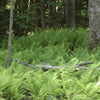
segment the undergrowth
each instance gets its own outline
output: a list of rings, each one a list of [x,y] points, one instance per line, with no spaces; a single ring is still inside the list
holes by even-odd
[[[61,29],[63,30],[52,31],[54,30],[49,30],[44,32],[36,33],[32,35],[20,37],[13,37],[12,40],[12,57],[13,59],[17,59],[28,63],[32,65],[38,64],[42,64],[47,63],[51,65],[58,66],[68,66],[63,69],[57,70],[50,69],[52,70],[44,71],[39,68],[32,69],[31,67],[27,67],[25,66],[12,61],[10,66],[9,68],[5,68],[7,61],[7,42],[6,38],[2,43],[2,47],[0,51],[0,100],[99,100],[100,98],[100,83],[99,85],[100,78],[100,74],[99,70],[95,70],[95,67],[99,67],[100,65],[99,61],[100,51],[95,52],[96,50],[91,51],[93,52],[88,52],[88,34],[89,33],[84,30],[80,30],[72,31],[74,30]],[[74,68],[77,63],[83,62],[87,62],[88,61],[94,61],[94,63],[90,65],[87,66],[90,67],[86,70],[78,69],[78,71],[74,71]]]

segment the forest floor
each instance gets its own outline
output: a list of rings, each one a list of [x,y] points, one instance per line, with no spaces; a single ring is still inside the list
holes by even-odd
[[[18,60],[13,60],[11,61],[11,65],[7,68],[5,67],[7,63],[7,52],[8,54],[7,45],[7,39],[4,40],[1,45],[0,56],[0,100],[53,100],[99,100],[100,98],[100,62],[99,60],[100,56],[100,52],[99,48],[95,49],[90,52],[88,50],[88,32],[84,30],[76,30],[74,33],[72,30],[62,29],[63,30],[52,31],[54,30],[49,30],[45,32],[36,33],[33,35],[23,36],[19,38],[15,37],[12,38],[12,59],[17,59]],[[45,67],[49,67],[50,68],[45,69]],[[44,68],[39,68],[42,66]],[[92,64],[87,64],[87,63],[91,63]],[[31,64],[28,66],[26,65]],[[35,68],[32,67],[35,66]]]

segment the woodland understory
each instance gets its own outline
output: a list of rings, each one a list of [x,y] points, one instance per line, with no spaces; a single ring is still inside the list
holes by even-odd
[[[21,37],[12,37],[12,58],[11,65],[7,68],[5,67],[7,63],[7,39],[5,38],[0,46],[1,46],[0,55],[0,87],[0,100],[53,100],[99,100],[100,98],[100,74],[99,65],[100,67],[99,59],[100,53],[99,46],[97,49],[93,49],[90,53],[88,50],[88,31],[84,30],[77,30],[73,32],[73,30],[63,29],[61,30],[48,30],[44,32],[39,32],[41,33],[35,32],[35,34],[34,35],[30,35]]]

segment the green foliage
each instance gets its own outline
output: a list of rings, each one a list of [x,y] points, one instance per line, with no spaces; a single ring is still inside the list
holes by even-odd
[[[1,9],[0,7],[0,21],[1,19],[0,24],[0,43],[6,35],[6,33],[8,29],[9,23],[9,17],[8,13],[10,12],[9,9],[5,8],[3,8]]]
[[[40,30],[38,29],[42,28],[41,17],[41,6],[40,8],[41,3],[40,0],[34,0],[36,1],[29,0],[31,1],[25,0],[18,0],[14,2],[14,11],[13,20],[14,18],[13,25],[13,31],[14,35],[18,36],[27,35],[28,32],[34,32],[36,28],[37,29]],[[44,0],[44,18],[45,28],[54,28],[52,29],[60,28],[64,27],[65,23],[66,23],[65,18],[64,8],[64,4],[63,0]],[[89,26],[88,8],[88,0],[76,0],[75,3],[75,27],[78,28],[87,28]],[[9,31],[8,26],[9,26],[10,4],[10,0],[0,0],[0,32],[0,43],[5,36],[7,31],[8,32]]]
[[[88,9],[88,0],[80,0],[82,1],[78,0],[75,0],[75,16],[76,20],[75,18],[76,22],[76,27],[81,28],[79,27],[85,28],[89,27],[89,22]]]
[[[39,16],[36,11],[29,10],[29,12],[27,13],[27,9],[26,10],[24,10],[24,13],[22,13],[18,15],[15,13],[15,15],[14,15],[15,17],[14,17],[14,23],[13,26],[14,26],[14,34],[15,36],[21,36],[24,35],[24,36],[27,35],[28,31],[33,31],[33,29],[35,27],[35,21],[41,18],[40,17],[37,17],[37,16]],[[36,9],[36,8],[33,8]],[[35,17],[36,16],[36,17]]]
[[[19,64],[15,64],[14,61],[10,67],[11,68],[5,69],[4,67],[0,66],[0,75],[1,73],[0,80],[0,97],[5,100],[22,100],[26,98],[26,97],[31,99],[29,100],[34,100],[32,99],[39,100],[44,100],[52,98],[54,100],[62,99],[75,100],[81,100],[79,99],[86,100],[97,99],[99,100],[100,98],[100,92],[99,90],[100,86],[96,86],[96,85],[99,80],[100,73],[99,72],[92,69],[91,70],[83,71],[82,70],[77,72],[72,71],[72,67],[68,68],[67,68],[64,70],[60,70],[54,71],[50,70],[46,72],[44,72],[40,69],[35,69],[31,70],[31,69],[26,67]],[[98,75],[96,74],[97,72],[98,74]]]
[[[99,100],[100,98],[100,74],[99,70],[95,70],[95,67],[100,67],[99,58],[100,51],[95,52],[95,50],[93,50],[90,54],[88,51],[88,32],[87,32],[83,30],[76,30],[76,31],[65,29],[61,29],[63,30],[52,31],[54,30],[47,30],[44,32],[37,33],[37,32],[32,35],[24,36],[19,38],[15,37],[12,38],[12,58],[18,59],[19,60],[24,61],[33,65],[38,64],[42,64],[45,62],[50,64],[51,65],[60,66],[64,66],[68,65],[64,69],[43,71],[41,68],[31,69],[31,67],[27,67],[23,65],[13,61],[12,62],[9,68],[5,68],[6,63],[7,59],[7,45],[5,41],[3,41],[1,50],[0,51],[0,100],[23,100],[27,99],[32,100]],[[78,69],[78,71],[74,71],[74,68],[77,63],[82,62],[91,61],[89,60],[94,61],[94,64],[88,65],[89,69],[87,70]]]
[[[59,65],[64,64],[72,58],[71,55],[75,55],[74,56],[76,55],[70,52],[74,51],[81,54],[83,57],[82,51],[83,53],[82,49],[79,49],[77,52],[77,48],[87,48],[88,44],[88,32],[81,30],[76,30],[76,31],[65,29],[61,29],[63,30],[52,31],[54,30],[48,30],[44,32],[36,33],[33,34],[35,35],[30,35],[25,37],[25,36],[19,38],[13,37],[12,46],[12,52],[13,58],[14,58],[26,61],[29,63],[35,64],[36,63],[47,62],[55,65]],[[3,49],[7,47],[7,43],[6,45],[4,40],[2,44]],[[58,63],[59,62],[61,63]]]

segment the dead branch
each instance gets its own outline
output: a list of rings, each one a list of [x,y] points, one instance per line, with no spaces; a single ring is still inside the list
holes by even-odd
[[[66,67],[69,67],[67,66],[56,67],[58,66],[52,66],[48,64],[42,65],[34,65],[34,66],[25,62],[17,60],[18,59],[11,59],[14,61],[29,67],[36,68],[37,67],[41,68],[45,70],[52,69],[62,69]],[[89,68],[90,67],[82,66],[88,64],[92,64],[94,62],[86,62],[84,63],[80,63],[75,66],[74,69],[76,71],[79,69],[77,68],[84,69],[85,69],[85,70]],[[100,70],[100,68],[96,68],[94,69]]]
[[[76,66],[76,67],[86,65],[88,64],[92,64],[94,62],[87,62],[83,63],[78,63]]]
[[[81,69],[88,69],[90,67],[80,66],[78,67]],[[99,70],[100,70],[100,68],[93,68]]]
[[[25,62],[17,60],[18,59],[10,59],[12,60],[19,63],[29,67],[33,67],[33,66]]]
[[[78,68],[83,69],[87,69],[89,68],[82,65],[92,64],[94,62],[83,62],[85,63],[80,63],[76,64],[75,68],[74,69],[76,72]]]
[[[33,66],[25,62],[17,60],[18,59],[11,59],[14,61],[24,65],[29,67],[36,68],[37,67],[45,69],[61,69],[65,67],[65,66],[60,67],[48,65],[37,65]]]
[[[36,65],[33,67],[39,67],[45,69],[53,69],[51,68],[57,69],[61,69],[65,66],[59,67],[48,65]]]
[[[74,70],[77,71],[79,69],[77,68],[83,69],[85,70],[89,68],[90,67],[83,66],[79,66],[77,67],[76,66]],[[100,70],[100,68],[95,68],[93,69]]]

